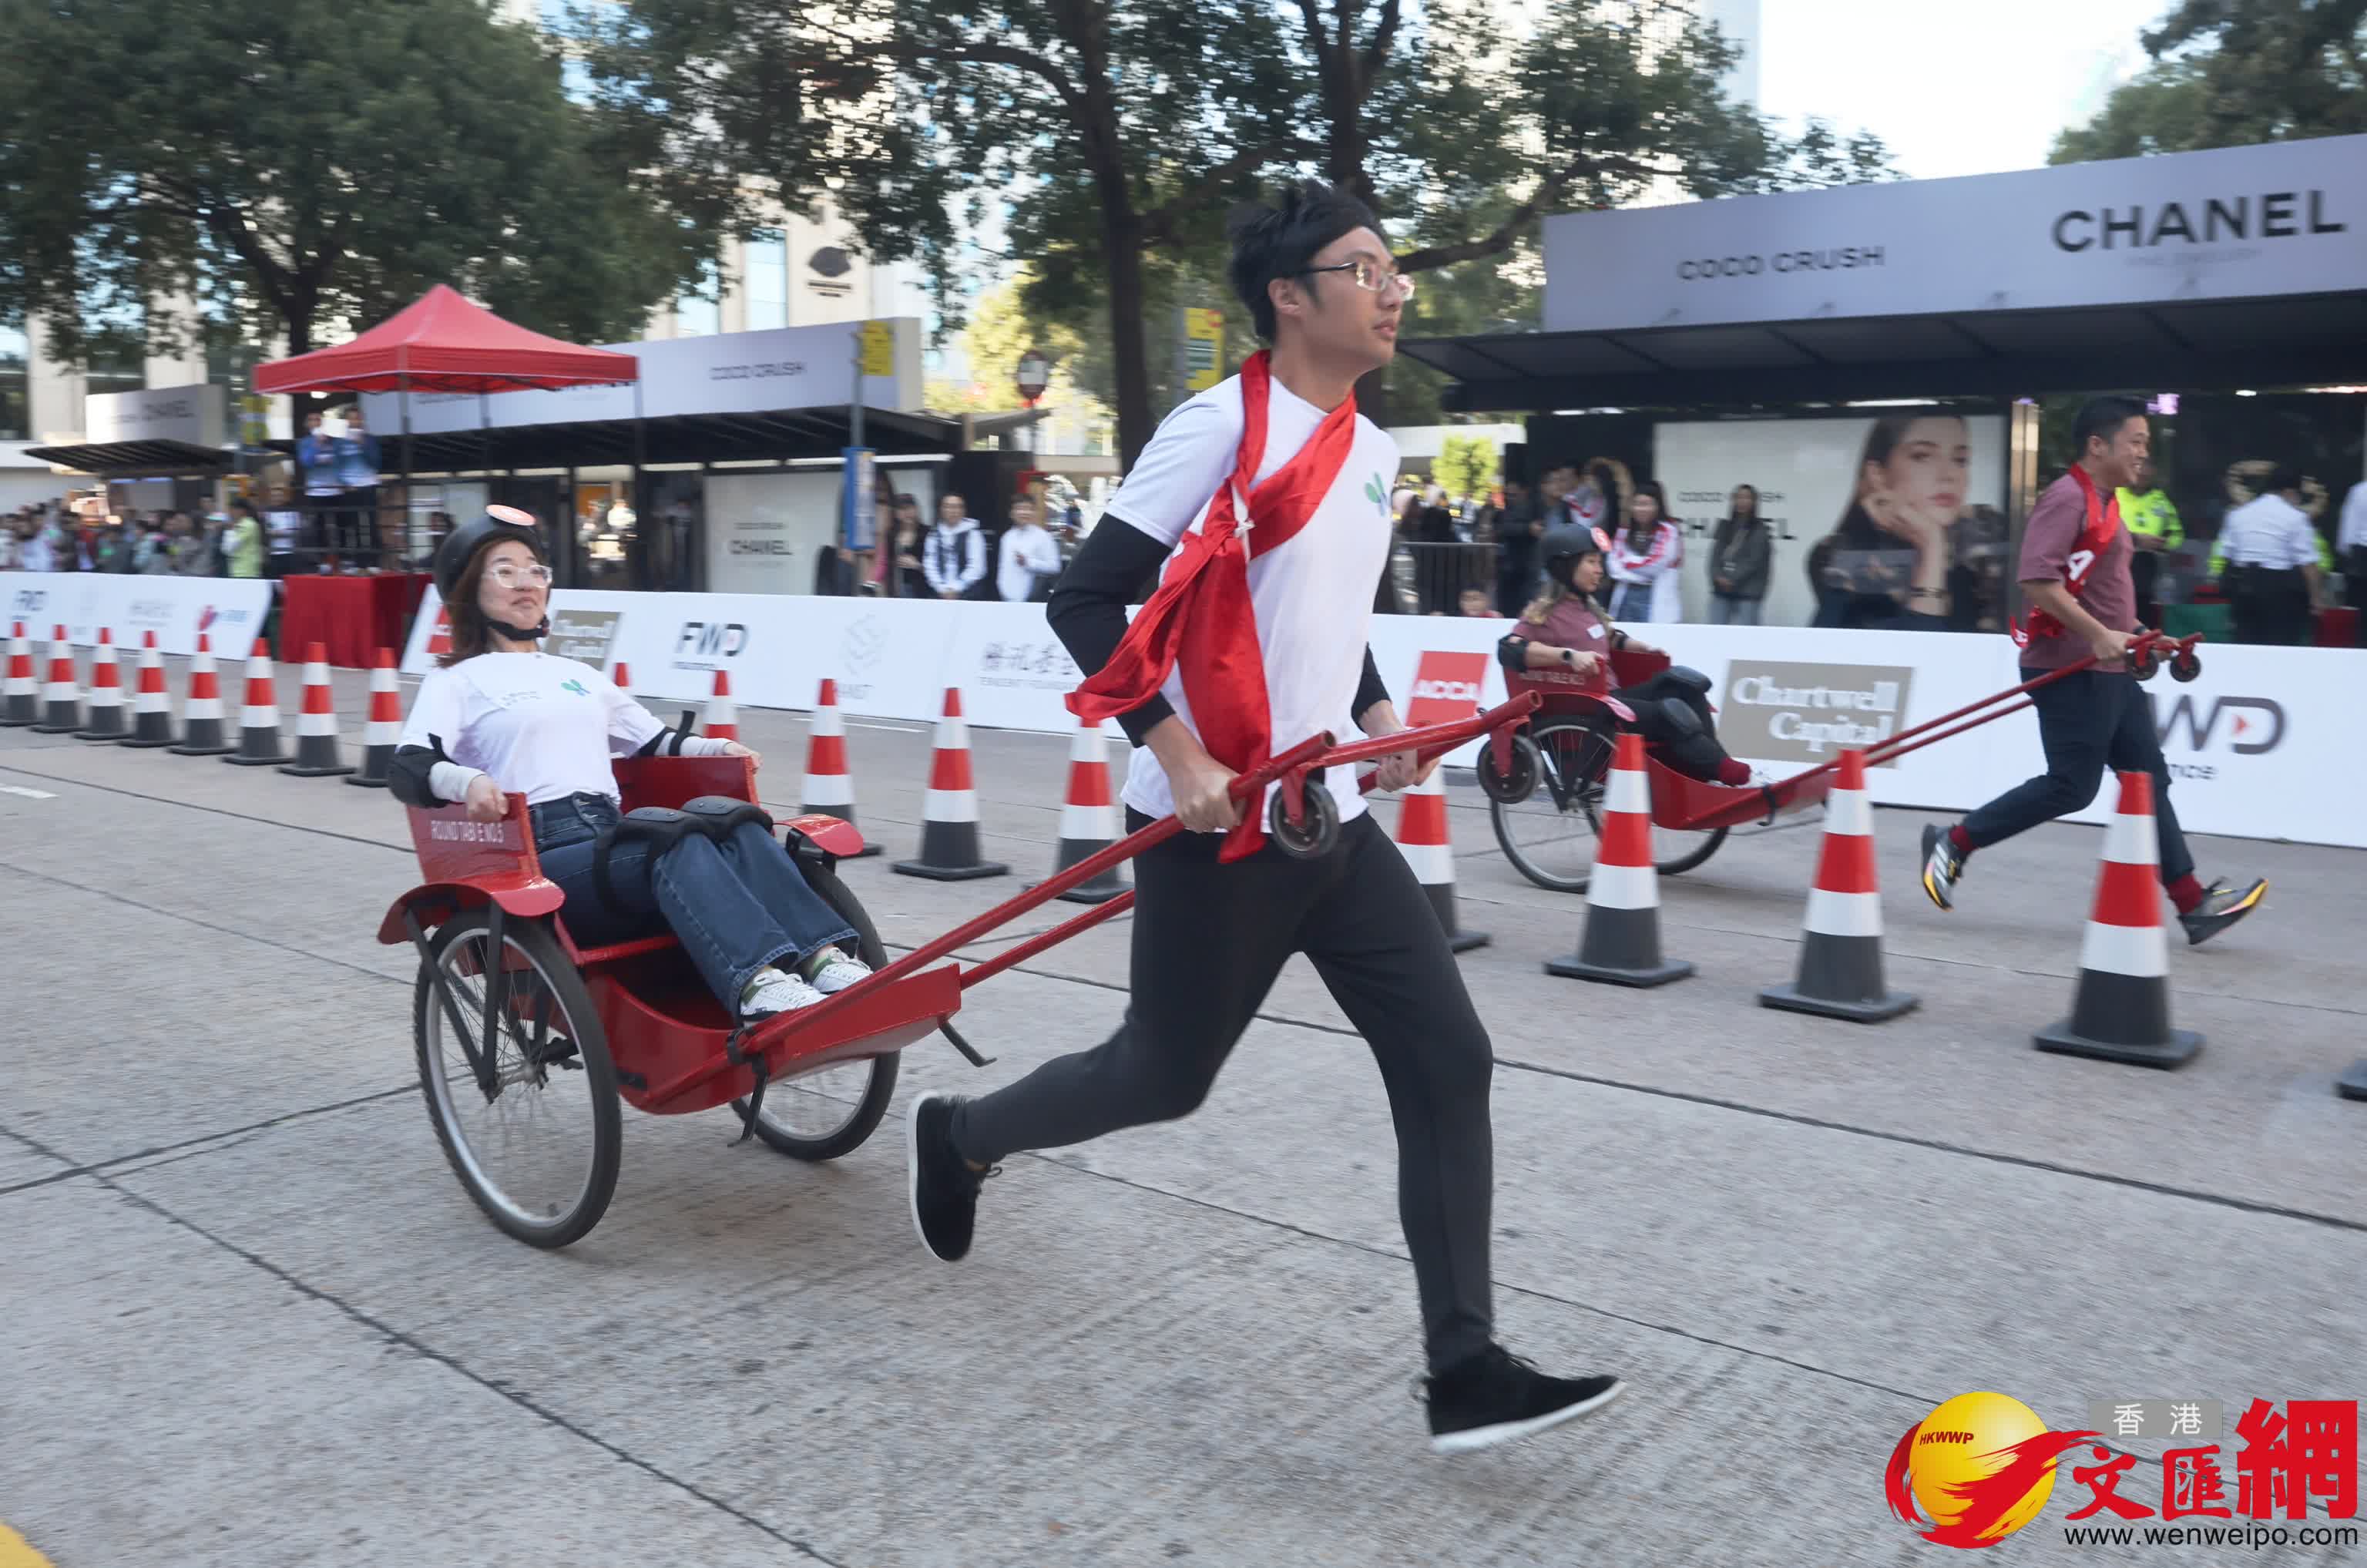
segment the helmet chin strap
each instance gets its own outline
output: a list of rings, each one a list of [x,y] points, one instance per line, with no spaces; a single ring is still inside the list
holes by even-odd
[[[536,642],[548,635],[550,627],[547,615],[538,624],[531,628],[524,628],[487,618],[486,625],[515,641],[525,642]]]

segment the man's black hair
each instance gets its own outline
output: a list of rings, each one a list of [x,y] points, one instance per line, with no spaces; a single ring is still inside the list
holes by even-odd
[[[2260,493],[2279,494],[2288,491],[2301,491],[2304,486],[2304,478],[2299,470],[2289,464],[2279,464],[2270,475]]]
[[[2101,437],[2109,443],[2128,420],[2144,416],[2146,412],[2145,405],[2133,398],[2118,395],[2106,395],[2092,399],[2083,405],[2075,418],[2072,433],[2073,462],[2087,456],[2089,440],[2092,437]]]
[[[1355,196],[1325,182],[1308,179],[1283,187],[1273,204],[1247,204],[1235,210],[1227,227],[1232,249],[1228,274],[1235,293],[1250,312],[1256,335],[1269,344],[1274,341],[1276,322],[1268,285],[1274,279],[1300,277],[1314,256],[1340,238],[1360,228],[1380,228],[1371,210]]]

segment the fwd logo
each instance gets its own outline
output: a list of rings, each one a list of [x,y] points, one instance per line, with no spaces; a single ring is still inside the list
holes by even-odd
[[[2155,708],[2157,737],[2165,747],[2182,731],[2189,750],[2205,752],[2223,733],[2230,748],[2237,755],[2259,755],[2272,750],[2281,744],[2286,728],[2285,711],[2278,702],[2265,698],[2230,696],[2202,699],[2191,695],[2179,696],[2163,719],[2157,702]]]
[[[1410,728],[1468,719],[1482,703],[1488,655],[1482,653],[1424,652],[1421,655],[1405,722]]]
[[[682,626],[677,638],[676,657],[693,656],[700,658],[734,657],[746,647],[749,637],[747,628],[742,623],[715,623],[686,621]]]

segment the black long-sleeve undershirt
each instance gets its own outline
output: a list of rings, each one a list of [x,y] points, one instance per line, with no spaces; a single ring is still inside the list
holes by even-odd
[[[1114,654],[1127,630],[1127,606],[1147,596],[1171,550],[1165,543],[1118,517],[1105,515],[1062,573],[1047,604],[1048,621],[1072,658],[1088,676],[1100,671]],[[1132,745],[1142,746],[1150,732],[1174,711],[1162,695],[1155,694],[1144,704],[1117,717]],[[1389,699],[1368,645],[1352,712],[1360,720],[1376,703]],[[1376,607],[1387,585],[1386,575],[1376,590]]]

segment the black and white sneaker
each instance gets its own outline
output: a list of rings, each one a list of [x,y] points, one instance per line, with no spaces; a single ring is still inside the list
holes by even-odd
[[[945,1262],[959,1261],[970,1249],[978,1196],[985,1179],[1001,1169],[975,1170],[954,1148],[950,1136],[951,1118],[964,1097],[941,1092],[925,1093],[915,1099],[908,1117],[908,1179],[912,1213],[916,1233],[933,1254]]]
[[[1964,858],[1955,848],[1948,831],[1934,824],[1927,824],[1922,828],[1921,842],[1925,858],[1921,878],[1922,886],[1934,904],[1943,910],[1953,910],[1953,891],[1963,874]]]
[[[1614,1376],[1555,1379],[1494,1344],[1425,1381],[1433,1450],[1443,1455],[1469,1452],[1538,1433],[1595,1412],[1611,1403],[1625,1386]]]

